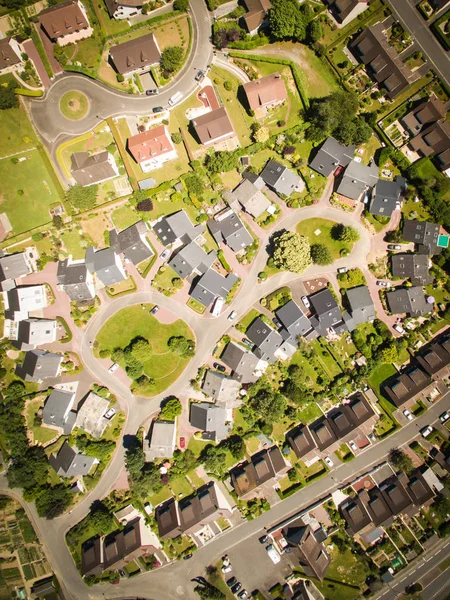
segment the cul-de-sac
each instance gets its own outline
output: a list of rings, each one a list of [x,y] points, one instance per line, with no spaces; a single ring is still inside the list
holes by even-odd
[[[450,0],[0,0],[0,600],[450,600]]]

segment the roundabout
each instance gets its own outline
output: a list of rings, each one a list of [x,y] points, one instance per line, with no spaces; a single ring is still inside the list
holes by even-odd
[[[68,119],[75,121],[83,119],[87,114],[89,110],[89,101],[87,96],[83,93],[76,90],[66,92],[62,97],[59,104],[59,108],[62,115]]]

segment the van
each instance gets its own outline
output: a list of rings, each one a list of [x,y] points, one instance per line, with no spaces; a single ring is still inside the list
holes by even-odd
[[[278,552],[277,552],[272,544],[270,544],[266,549],[268,554],[272,561],[276,564],[280,562],[280,556]]]
[[[215,302],[211,311],[211,313],[214,317],[218,317],[220,315],[225,302],[224,298],[222,297],[218,297]]]
[[[174,106],[177,103],[183,98],[183,94],[180,92],[176,92],[173,96],[169,98],[168,103],[170,106]]]

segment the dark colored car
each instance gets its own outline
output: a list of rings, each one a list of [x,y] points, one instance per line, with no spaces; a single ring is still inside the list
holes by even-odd
[[[233,576],[234,577],[232,577],[226,581],[227,586],[230,588],[232,588],[237,582],[237,578]]]
[[[239,582],[237,582],[231,589],[231,590],[233,594],[237,594],[241,589],[242,588],[242,584]]]
[[[259,542],[262,544],[264,544],[268,542],[269,538],[267,535],[263,535],[263,536],[259,538]]]
[[[191,553],[189,554],[187,554],[182,557],[184,561],[185,560],[190,560],[188,559],[192,558],[193,554]]]
[[[157,95],[159,94],[159,90],[157,89],[150,89],[145,91],[146,95],[149,96]]]
[[[163,112],[164,108],[160,106],[156,106],[158,107],[153,107],[152,110],[153,113],[158,113]]]
[[[248,348],[253,349],[254,344],[249,340],[245,338],[243,338],[242,341],[242,343],[248,347]]]
[[[218,363],[214,363],[214,368],[222,373],[224,373],[226,370],[226,368],[222,365]]]
[[[197,75],[195,76],[195,80],[199,82],[205,77],[205,72],[203,71],[198,71]]]
[[[150,314],[154,315],[158,312],[159,308],[159,307],[160,306],[156,305],[149,311],[150,313]]]

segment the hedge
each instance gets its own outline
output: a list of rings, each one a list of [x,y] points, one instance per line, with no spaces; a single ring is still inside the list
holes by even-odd
[[[39,97],[43,96],[43,91],[41,90],[33,90],[21,88],[16,88],[15,90],[15,94],[23,96],[34,97]]]
[[[267,36],[263,35],[252,39],[233,42],[228,45],[229,48],[241,50],[250,50],[266,45],[270,43],[270,39]]]
[[[61,344],[62,343],[68,343],[72,340],[73,336],[69,326],[63,317],[58,316],[57,315],[56,320],[64,329],[66,334],[66,337],[59,340]]]

